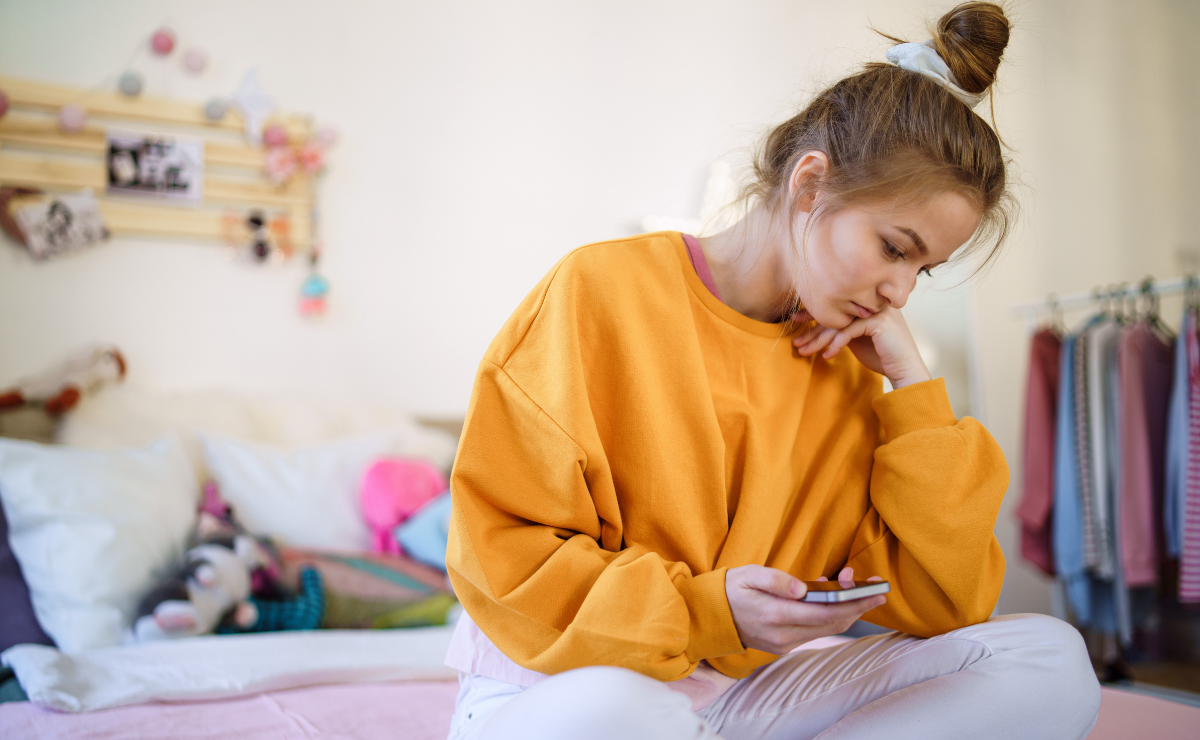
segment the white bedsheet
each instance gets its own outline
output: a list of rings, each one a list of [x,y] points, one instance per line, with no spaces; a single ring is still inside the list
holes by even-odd
[[[70,654],[40,645],[17,645],[0,654],[0,662],[12,668],[32,703],[67,712],[80,712],[152,701],[189,701],[221,698],[314,685],[406,680],[419,681],[452,680],[457,674],[442,664],[453,628],[436,627],[415,629],[288,632],[200,637],[92,650]]]

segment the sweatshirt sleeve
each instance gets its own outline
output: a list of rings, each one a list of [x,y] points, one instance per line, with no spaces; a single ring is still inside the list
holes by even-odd
[[[605,542],[605,518],[589,490],[589,478],[607,465],[603,459],[593,459],[533,400],[502,367],[486,359],[479,370],[452,478],[453,513],[447,557],[448,572],[459,599],[478,626],[508,657],[527,669],[552,674],[587,665],[619,665],[663,681],[685,677],[703,659],[743,652],[725,595],[725,568],[694,576],[685,563],[669,561],[644,547]]]
[[[926,638],[989,619],[1002,585],[1006,561],[993,531],[1010,476],[1001,448],[977,419],[955,419],[941,378],[882,394],[873,404],[881,426],[883,440],[875,452],[870,481],[870,507],[857,532],[848,563],[860,579],[877,574],[892,583],[886,605],[865,614],[866,621]]]

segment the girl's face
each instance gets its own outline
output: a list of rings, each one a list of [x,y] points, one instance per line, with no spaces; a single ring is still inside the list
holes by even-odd
[[[920,274],[943,263],[976,232],[981,218],[980,210],[960,193],[947,191],[937,195],[922,203],[905,206],[889,204],[847,206],[816,220],[809,232],[806,247],[805,277],[797,287],[805,308],[819,324],[832,329],[843,329],[857,318],[866,318],[888,306],[899,309],[904,306]],[[798,224],[796,234],[802,233],[803,224]]]

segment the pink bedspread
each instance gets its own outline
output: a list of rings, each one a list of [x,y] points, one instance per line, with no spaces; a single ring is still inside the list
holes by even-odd
[[[324,686],[268,693],[244,698],[177,704],[150,704],[102,710],[84,714],[67,714],[35,707],[27,702],[0,704],[0,736],[8,740],[40,740],[63,737],[97,740],[131,739],[222,740],[314,740],[321,737],[336,740],[442,740],[446,738],[458,688],[457,682]]]
[[[106,740],[121,738],[198,740],[234,738],[250,740],[313,740],[324,737],[333,740],[445,740],[458,687],[455,682],[328,686],[269,693],[248,698],[180,704],[156,704],[117,708],[84,714],[64,714],[22,703],[0,704],[0,736],[17,740],[41,740],[60,737]],[[1154,738],[1158,740],[1191,740],[1200,726],[1200,709],[1135,694],[1105,688],[1099,723],[1087,740],[1127,740],[1131,738]]]

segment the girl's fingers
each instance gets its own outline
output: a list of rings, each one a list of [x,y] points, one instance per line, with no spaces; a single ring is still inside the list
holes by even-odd
[[[809,343],[822,335],[825,330],[819,326],[814,329],[803,333],[799,335],[793,340],[793,344],[798,347]]]
[[[822,576],[815,579],[819,582],[827,582],[828,578],[824,576]]]
[[[825,359],[830,359],[848,345],[850,341],[867,333],[869,326],[865,321],[855,321],[849,326],[837,333],[837,335],[829,345],[823,355]]]
[[[867,579],[867,582],[882,582],[883,578],[879,576],[872,576]]]
[[[797,348],[801,355],[810,355],[815,354],[830,344],[836,338],[836,333],[831,330],[825,330],[820,335],[803,345]]]
[[[816,325],[798,334],[792,341],[795,346],[798,346],[807,342],[825,330],[820,325]]]

